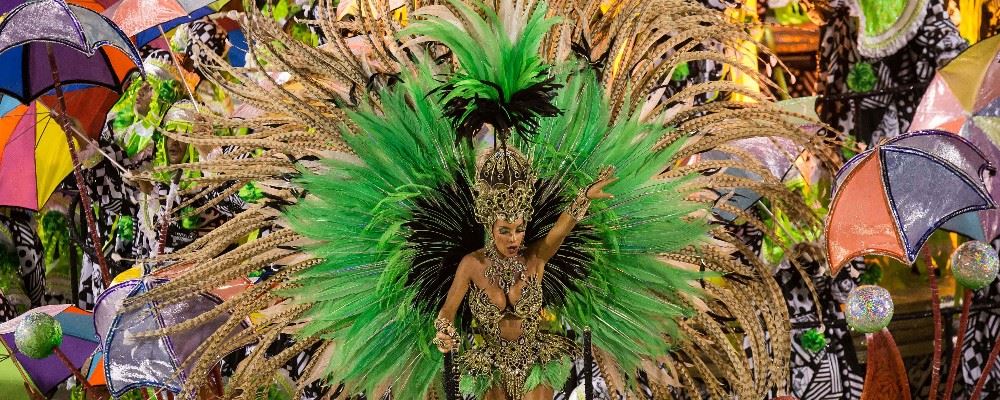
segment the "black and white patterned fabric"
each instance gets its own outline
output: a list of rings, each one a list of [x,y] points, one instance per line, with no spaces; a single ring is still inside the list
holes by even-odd
[[[134,259],[140,258],[149,254],[137,250],[132,242],[127,243],[118,233],[112,238],[108,237],[116,220],[121,216],[129,216],[138,221],[138,207],[135,200],[134,188],[125,182],[121,171],[110,161],[103,158],[98,164],[86,171],[89,195],[92,203],[96,205],[98,210],[95,221],[103,241],[111,240],[113,245],[106,248],[104,255],[112,277],[131,267]],[[94,248],[87,234],[81,240],[86,244],[80,276],[78,306],[87,309],[93,308],[96,297],[104,290],[101,270],[95,259]],[[97,142],[103,151],[128,168],[132,167],[124,152],[117,144],[109,127],[105,126]],[[76,181],[66,183],[73,185]],[[82,223],[82,218],[76,217]]]
[[[219,25],[208,17],[205,17],[197,21],[190,23],[188,27],[188,37],[190,43],[185,50],[185,55],[190,59],[197,59],[199,63],[208,63],[209,59],[207,55],[200,53],[201,49],[206,47],[218,56],[222,56],[226,50],[227,38],[227,32]],[[194,45],[198,42],[204,46]]]
[[[34,212],[18,208],[10,208],[6,214],[0,214],[0,223],[6,227],[5,231],[9,232],[18,258],[18,269],[23,289],[28,299],[30,308],[38,307],[45,304],[45,272],[44,253],[41,240],[37,233],[36,222],[34,216]]]
[[[144,62],[152,60],[169,65],[172,61],[170,52],[166,50],[150,46],[151,45],[144,45],[139,49],[139,53],[141,58]]]
[[[847,295],[858,283],[858,278],[866,267],[862,262],[853,262],[843,267],[837,277],[831,278],[817,262],[803,262],[802,267],[816,288],[821,304],[822,316],[825,327],[824,334],[828,341],[827,347],[819,352],[813,353],[803,347],[799,339],[808,328],[794,328],[796,324],[802,325],[817,322],[817,307],[800,273],[784,260],[774,274],[784,293],[793,326],[792,335],[791,384],[790,393],[802,400],[856,399],[860,397],[864,382],[865,369],[858,361],[850,332],[847,327],[840,305],[846,302]]]
[[[0,291],[0,324],[14,318],[18,315],[14,306],[3,293],[4,292]]]
[[[896,93],[864,97],[860,104],[861,113],[856,117],[851,102],[844,100],[821,101],[821,116],[825,121],[841,131],[849,132],[862,142],[871,144],[906,132],[918,104],[923,94],[923,85],[930,81],[937,69],[956,56],[967,46],[948,14],[943,0],[931,0],[928,5],[929,9],[923,24],[914,38],[904,47],[894,54],[880,59],[868,59],[859,55],[856,48],[857,21],[849,15],[847,7],[836,8],[826,19],[827,23],[821,27],[820,64],[825,67],[820,82],[820,93],[824,95],[851,94],[846,84],[848,73],[857,62],[866,62],[871,64],[878,79],[873,91],[896,89],[914,85],[917,89]]]

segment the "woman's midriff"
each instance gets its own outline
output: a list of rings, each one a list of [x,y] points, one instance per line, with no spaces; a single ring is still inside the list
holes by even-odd
[[[499,322],[500,336],[504,339],[514,341],[520,338],[523,333],[522,319],[507,315]]]

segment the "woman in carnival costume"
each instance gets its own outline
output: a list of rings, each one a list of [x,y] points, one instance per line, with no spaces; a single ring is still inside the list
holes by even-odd
[[[177,134],[177,140],[232,150],[209,162],[168,167],[203,172],[191,196],[224,194],[253,180],[266,198],[188,246],[151,260],[160,264],[195,263],[198,267],[130,302],[129,308],[149,300],[168,304],[263,269],[277,271],[203,316],[148,335],[187,330],[228,311],[228,321],[194,351],[185,390],[202,388],[209,370],[223,356],[251,344],[265,350],[283,334],[294,333],[297,342],[274,355],[258,349],[243,360],[227,383],[227,398],[260,394],[272,373],[304,350],[317,348],[298,389],[318,378],[372,398],[421,399],[441,395],[442,352],[456,352],[463,393],[487,399],[547,398],[566,383],[570,363],[579,355],[578,333],[590,329],[595,357],[610,390],[628,394],[637,390],[637,370],[645,371],[655,396],[666,396],[668,383],[685,394],[759,398],[787,386],[788,312],[767,267],[712,217],[715,210],[724,210],[767,229],[752,215],[729,204],[718,193],[746,186],[762,194],[769,205],[808,225],[820,223],[806,206],[750,156],[727,144],[748,137],[777,136],[791,139],[832,164],[824,139],[797,129],[765,93],[726,81],[700,82],[664,97],[663,87],[678,64],[711,59],[770,83],[738,60],[735,52],[753,37],[722,14],[695,3],[676,0],[602,2],[586,0],[407,3],[402,13],[385,2],[358,2],[358,15],[337,21],[330,3],[318,4],[316,24],[329,41],[318,48],[292,40],[273,19],[251,10],[243,21],[257,68],[240,70],[220,62],[203,64],[205,76],[260,113],[240,120],[205,112],[190,134]],[[696,155],[716,148],[735,154],[731,160],[697,161]],[[760,173],[760,181],[723,173],[727,167]],[[211,134],[237,126],[252,130],[246,137]],[[696,104],[693,98],[714,93],[717,101]],[[728,94],[741,94],[754,102],[728,101]],[[254,327],[243,330],[241,322],[254,315]],[[268,232],[256,240],[245,240],[251,232]]]

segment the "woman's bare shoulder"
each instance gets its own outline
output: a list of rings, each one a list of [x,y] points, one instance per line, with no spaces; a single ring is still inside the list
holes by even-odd
[[[459,263],[459,270],[463,270],[470,272],[481,271],[485,267],[486,261],[485,253],[483,249],[479,249],[465,255]]]

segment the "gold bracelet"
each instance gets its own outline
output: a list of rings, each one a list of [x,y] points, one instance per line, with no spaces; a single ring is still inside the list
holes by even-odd
[[[574,220],[579,221],[584,218],[590,205],[590,199],[586,195],[586,189],[582,189],[571,204],[567,208],[565,212],[571,216]]]
[[[448,336],[452,339],[453,344],[457,345],[459,337],[457,331],[452,322],[442,317],[438,317],[434,322],[435,328],[438,332],[443,333]]]

